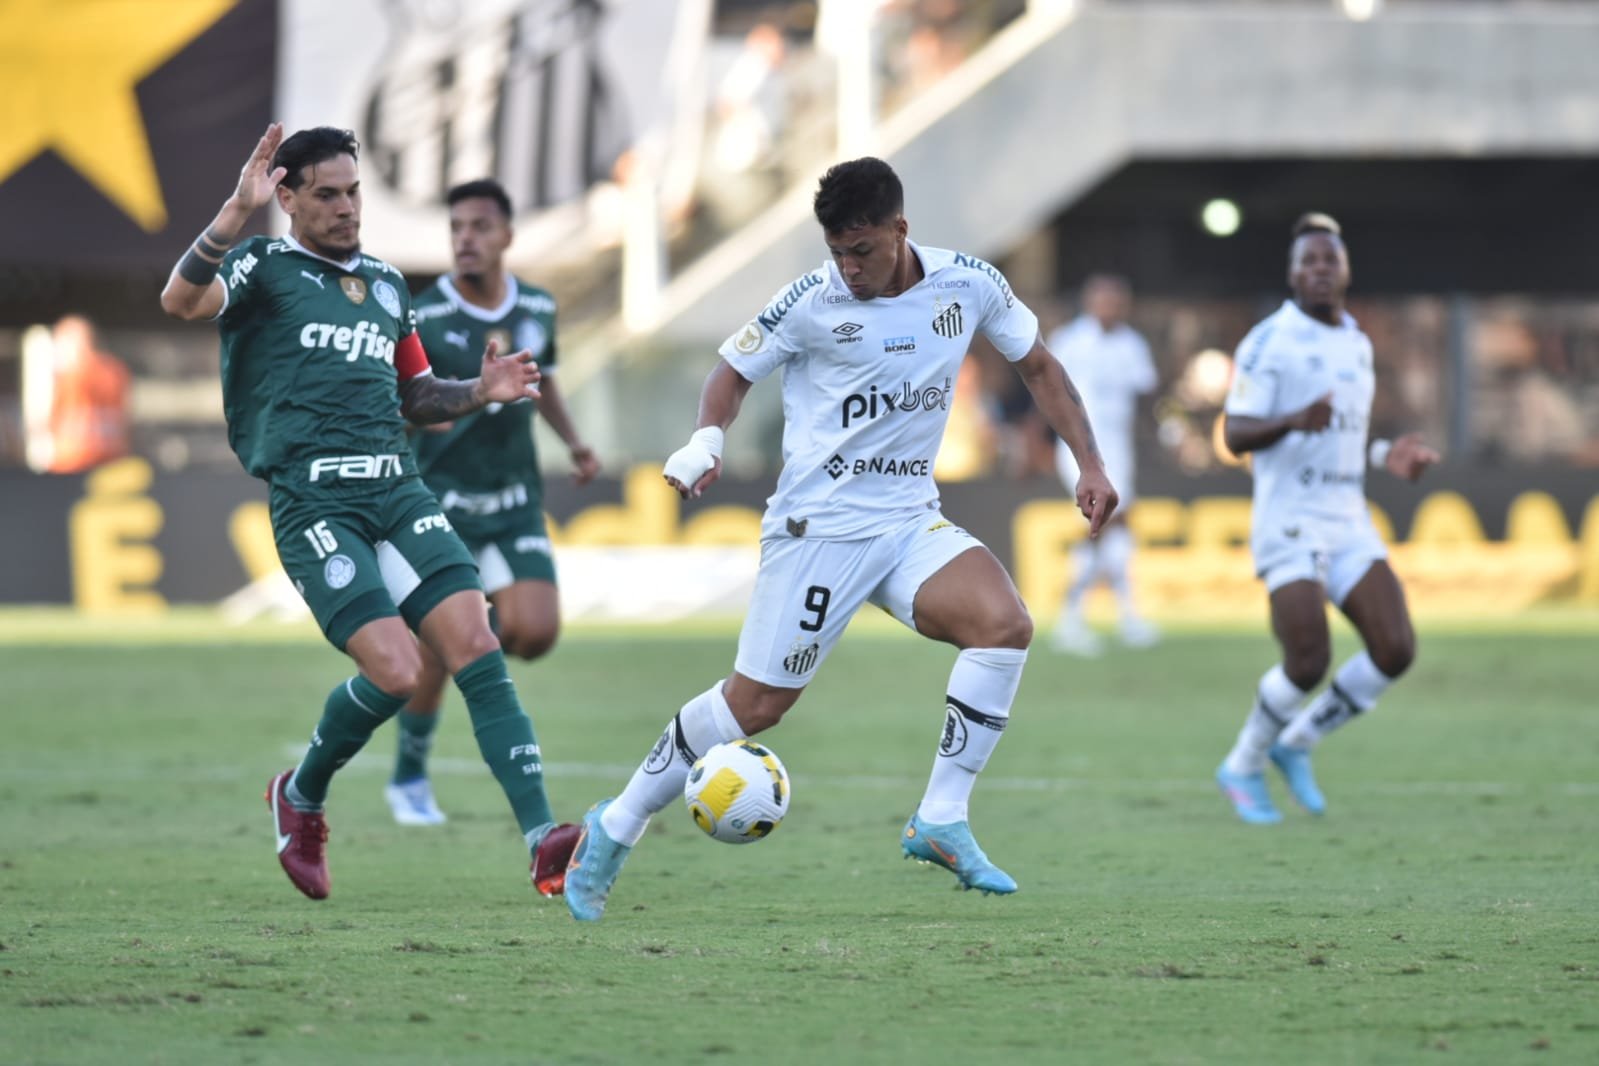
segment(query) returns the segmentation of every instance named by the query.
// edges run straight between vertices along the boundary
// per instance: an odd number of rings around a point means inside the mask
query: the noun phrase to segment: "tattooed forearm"
[[[401,389],[401,413],[409,421],[421,426],[455,419],[479,409],[483,405],[476,395],[477,379],[464,381],[440,379],[432,374],[410,379]]]

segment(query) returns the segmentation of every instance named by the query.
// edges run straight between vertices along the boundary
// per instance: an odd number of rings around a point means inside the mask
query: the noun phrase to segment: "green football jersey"
[[[311,253],[292,238],[253,237],[230,251],[220,269],[228,300],[219,318],[224,409],[230,443],[245,468],[277,489],[301,496],[342,496],[371,491],[388,480],[417,473],[399,407],[395,346],[416,328],[406,281],[394,267],[361,253],[340,264]]]
[[[493,404],[459,420],[446,433],[420,432],[412,436],[419,469],[442,501],[453,492],[459,497],[488,497],[515,489],[514,506],[541,505],[542,487],[533,432],[534,405],[528,400],[508,405]],[[477,376],[488,339],[496,339],[501,355],[529,348],[543,371],[549,372],[556,362],[555,301],[547,291],[512,278],[504,301],[499,308],[485,309],[466,303],[446,275],[415,299],[417,329],[435,374],[443,378],[469,379]],[[480,501],[486,508],[493,502],[486,498]]]

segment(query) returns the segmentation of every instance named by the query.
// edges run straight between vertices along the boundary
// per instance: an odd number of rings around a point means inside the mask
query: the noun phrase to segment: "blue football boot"
[[[631,849],[607,836],[600,820],[601,815],[613,800],[607,799],[596,804],[584,815],[581,831],[567,867],[564,888],[566,902],[573,917],[581,921],[597,921],[602,917],[610,890]]]
[[[965,890],[977,889],[987,894],[1010,894],[1018,890],[1014,879],[990,862],[973,837],[966,821],[933,825],[924,822],[914,814],[905,827],[901,842],[905,857],[935,864],[955,873]]]
[[[1239,818],[1248,824],[1273,824],[1282,821],[1282,816],[1273,805],[1266,788],[1264,774],[1260,772],[1242,775],[1229,773],[1224,762],[1216,771],[1215,778],[1223,793],[1232,805]]]
[[[1281,772],[1296,801],[1309,813],[1319,816],[1325,812],[1325,799],[1315,780],[1308,751],[1274,743],[1268,754],[1271,761]]]

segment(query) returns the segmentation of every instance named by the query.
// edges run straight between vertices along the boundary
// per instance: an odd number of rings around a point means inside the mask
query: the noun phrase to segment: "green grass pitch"
[[[0,1063],[896,1063],[1599,1063],[1599,733],[1595,626],[1423,628],[1419,664],[1374,713],[1327,741],[1317,756],[1331,811],[1317,820],[1289,807],[1280,827],[1238,825],[1210,780],[1274,651],[1262,624],[1173,633],[1160,648],[1085,663],[1034,650],[1008,734],[976,790],[972,824],[988,853],[1021,882],[1010,899],[957,892],[948,873],[900,861],[897,833],[919,797],[938,737],[951,650],[865,624],[847,637],[787,722],[765,736],[794,777],[792,811],[770,840],[737,849],[704,839],[679,804],[662,813],[624,871],[602,924],[580,925],[529,888],[522,845],[453,693],[437,742],[437,792],[452,821],[438,830],[395,827],[380,796],[394,740],[388,729],[336,779],[329,810],[334,897],[318,904],[298,896],[277,868],[262,791],[269,775],[293,762],[345,660],[300,630],[223,632],[205,618],[130,631],[20,619],[0,625],[0,826]],[[573,631],[548,661],[512,670],[536,723],[557,811],[569,819],[619,788],[677,707],[731,667],[731,629]]]

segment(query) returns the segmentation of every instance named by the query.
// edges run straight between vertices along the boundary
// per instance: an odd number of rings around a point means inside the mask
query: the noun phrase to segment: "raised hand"
[[[1427,468],[1440,462],[1442,455],[1424,442],[1418,433],[1408,433],[1396,439],[1388,452],[1385,462],[1387,469],[1396,476],[1412,481],[1417,480]]]
[[[537,399],[540,394],[537,386],[541,376],[541,372],[530,350],[526,349],[504,356],[499,355],[497,342],[491,339],[486,346],[480,369],[480,373],[474,395],[482,403],[498,402],[508,404],[524,399]]]
[[[270,201],[276,188],[286,175],[286,169],[282,167],[273,168],[270,163],[283,139],[283,127],[281,123],[275,122],[270,124],[242,169],[234,198],[243,209],[252,211]]]

